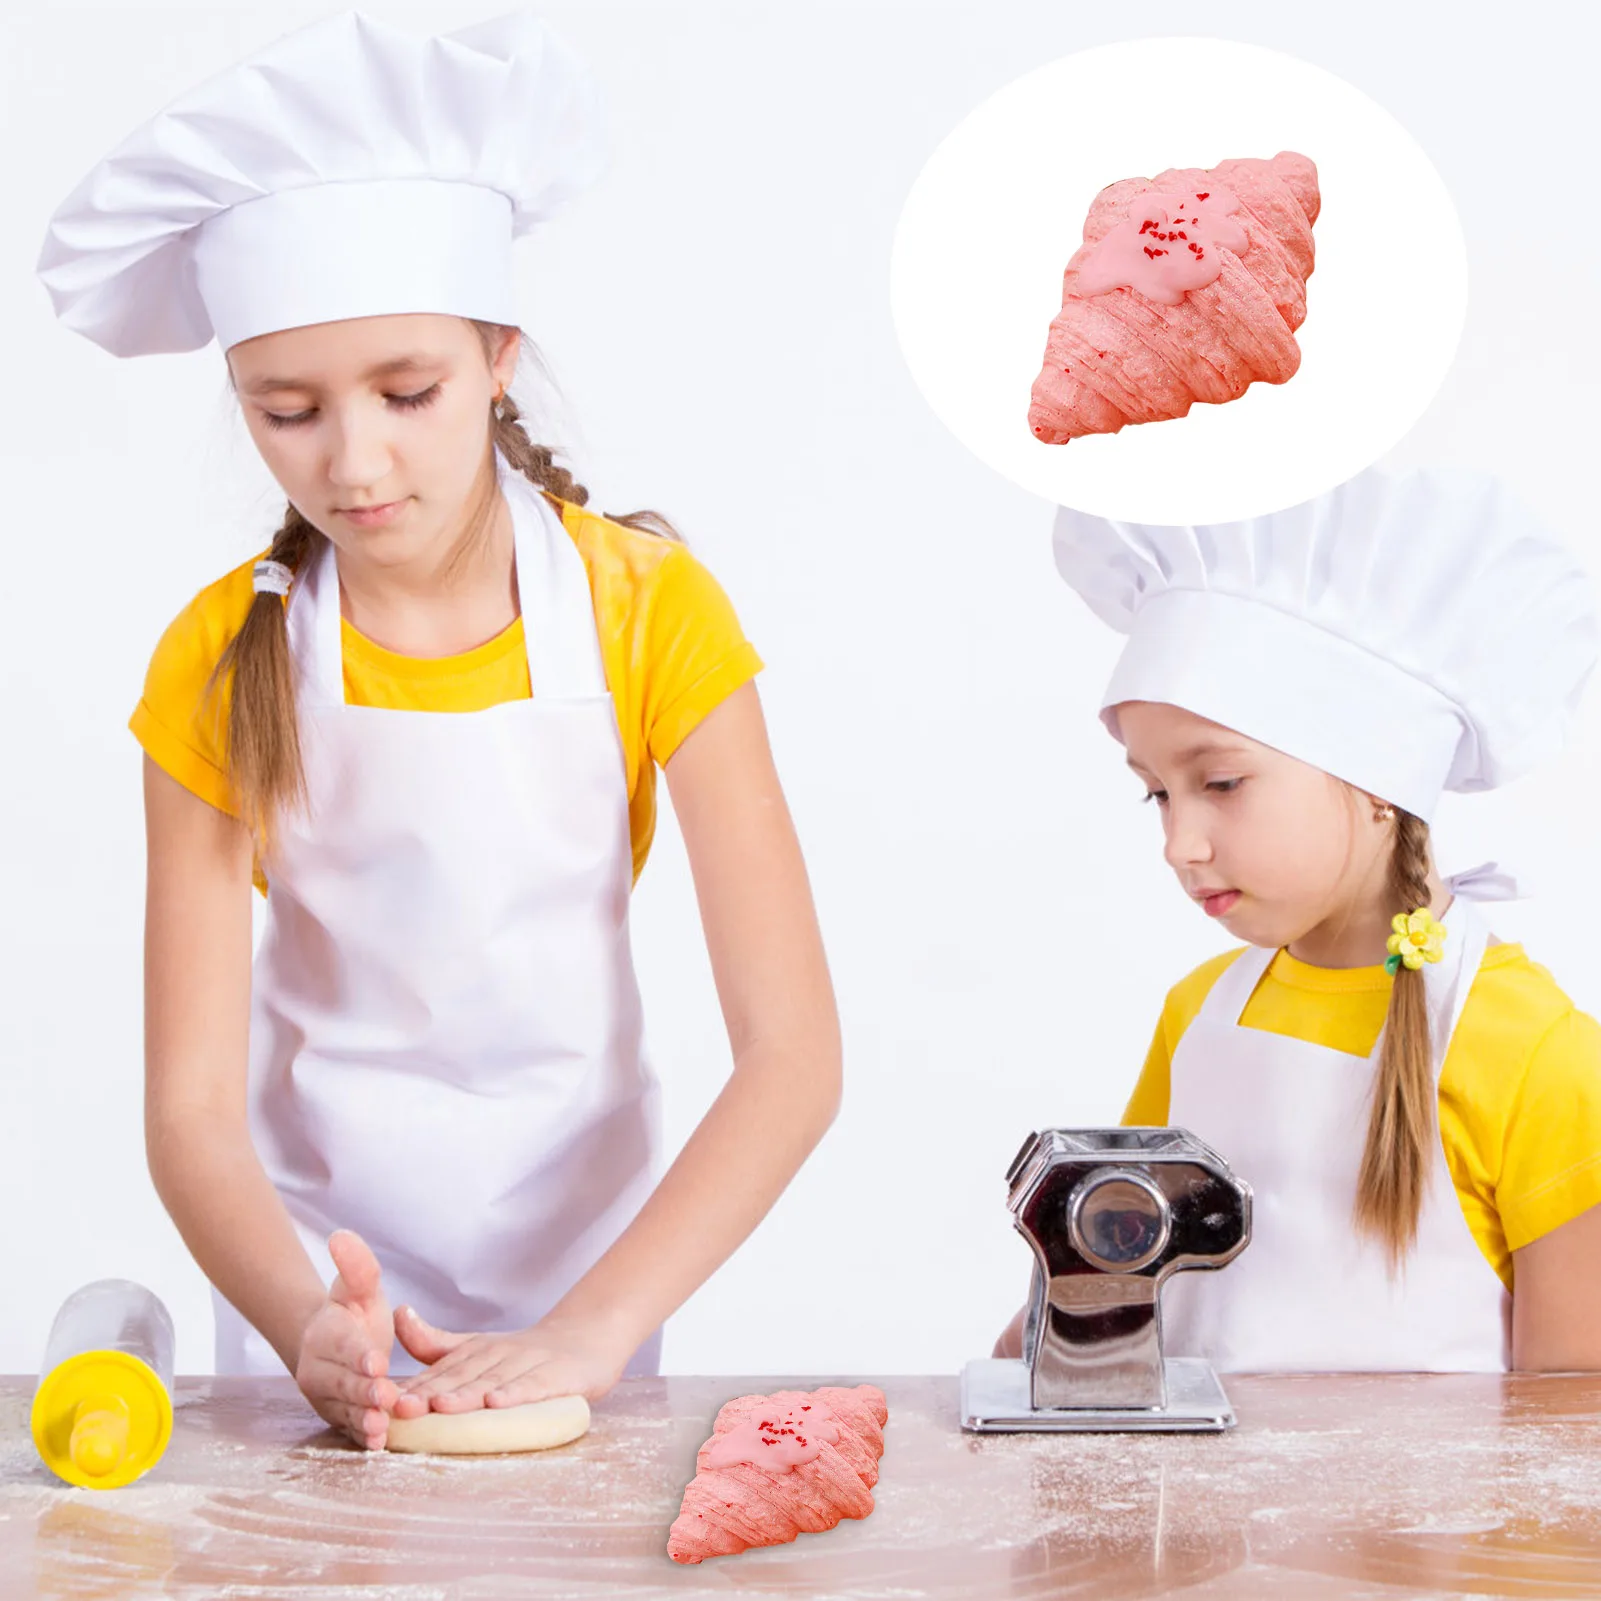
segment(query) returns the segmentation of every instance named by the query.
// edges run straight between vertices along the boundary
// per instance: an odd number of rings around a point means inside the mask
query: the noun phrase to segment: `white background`
[[[1093,713],[1115,646],[1053,574],[1049,506],[981,466],[930,414],[901,362],[888,312],[888,252],[901,201],[932,148],[982,98],[1037,64],[1132,32],[1198,32],[1194,5],[618,5],[589,0],[545,9],[590,61],[613,109],[615,157],[608,182],[526,252],[530,329],[555,368],[574,420],[556,424],[602,509],[665,508],[725,583],[769,666],[761,681],[781,768],[809,860],[843,1010],[849,1081],[841,1119],[758,1233],[668,1326],[669,1371],[844,1374],[951,1371],[989,1345],[1026,1289],[1028,1256],[1004,1208],[1003,1172],[1032,1128],[1117,1118],[1168,986],[1221,943],[1161,865],[1157,825]],[[0,143],[7,173],[0,236],[4,755],[0,1073],[0,1372],[34,1368],[56,1305],[78,1283],[112,1273],[144,1280],[175,1310],[181,1370],[210,1366],[208,1297],[145,1177],[140,1125],[142,846],[138,748],[125,727],[158,633],[194,591],[260,546],[281,509],[231,412],[216,351],[119,363],[56,326],[32,270],[46,216],[95,159],[172,94],[325,9],[317,5],[84,10],[54,2],[0,16]],[[1402,120],[1452,187],[1469,243],[1472,299],[1461,351],[1437,401],[1389,461],[1493,464],[1601,567],[1595,512],[1598,208],[1575,204],[1594,165],[1594,45],[1558,25],[1571,6],[1289,5],[1211,4],[1208,30],[1299,54],[1347,78]],[[1502,933],[1526,939],[1583,1007],[1601,1011],[1594,784],[1601,773],[1601,685],[1565,761],[1456,817],[1464,840],[1448,868],[1489,852],[1543,871],[1546,895],[1496,915]],[[636,899],[638,959],[675,1150],[729,1066],[680,846],[667,817]],[[496,5],[370,6],[417,28],[461,26]]]

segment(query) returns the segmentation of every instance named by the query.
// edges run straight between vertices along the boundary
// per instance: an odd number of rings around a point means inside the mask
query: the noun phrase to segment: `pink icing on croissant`
[[[669,1532],[668,1553],[674,1561],[689,1564],[758,1546],[787,1543],[803,1532],[822,1532],[835,1526],[842,1517],[863,1518],[873,1510],[872,1488],[877,1480],[888,1408],[882,1391],[872,1385],[823,1387],[811,1392],[787,1391],[741,1397],[726,1403],[717,1416],[712,1437],[698,1451],[696,1474],[686,1488],[679,1513]],[[806,1446],[799,1446],[798,1420],[807,1422],[820,1416],[823,1427],[805,1434]],[[781,1434],[784,1427],[798,1428],[795,1436]]]
[[[1177,169],[1112,184],[1097,195],[1084,224],[1084,242],[1066,265],[1061,308],[1050,324],[1042,366],[1033,386],[1028,421],[1035,438],[1055,444],[1090,434],[1116,432],[1127,424],[1182,417],[1195,402],[1223,403],[1240,397],[1252,382],[1283,383],[1297,371],[1301,354],[1294,335],[1306,316],[1306,282],[1314,263],[1312,227],[1321,206],[1315,164],[1296,152],[1280,152],[1270,160],[1243,158],[1222,162],[1214,169]],[[1167,206],[1167,197],[1226,194],[1237,204],[1221,218],[1244,233],[1243,246],[1214,233],[1219,270],[1211,281],[1180,291],[1175,303],[1138,285],[1100,287],[1129,233],[1137,237],[1150,205]],[[1187,219],[1204,217],[1199,208],[1180,212],[1186,222],[1158,225],[1159,232],[1191,232]],[[1149,228],[1144,237],[1151,248],[1170,246],[1174,241],[1151,241]]]
[[[840,1428],[826,1404],[817,1400],[770,1407],[762,1418],[749,1418],[726,1433],[717,1434],[705,1446],[705,1462],[708,1467],[725,1468],[747,1463],[771,1472],[784,1471],[817,1458],[825,1444],[837,1444]]]
[[[1239,200],[1225,189],[1184,195],[1153,192],[1136,198],[1125,221],[1115,226],[1094,245],[1078,269],[1077,292],[1087,296],[1127,286],[1162,304],[1176,305],[1188,291],[1213,283],[1222,270],[1222,247],[1241,253],[1248,245],[1246,230],[1231,214],[1239,209]]]

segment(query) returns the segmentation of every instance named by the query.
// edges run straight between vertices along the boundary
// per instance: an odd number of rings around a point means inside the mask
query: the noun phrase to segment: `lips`
[[[1241,897],[1241,892],[1234,890],[1220,890],[1211,892],[1198,892],[1195,898],[1199,900],[1207,915],[1215,918],[1224,915],[1236,905]]]
[[[338,514],[358,526],[378,526],[390,521],[403,510],[407,502],[403,499],[366,507],[351,507],[337,508]]]

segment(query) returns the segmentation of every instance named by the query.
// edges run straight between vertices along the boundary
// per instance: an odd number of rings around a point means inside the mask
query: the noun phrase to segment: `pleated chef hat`
[[[1433,470],[1391,475],[1372,469],[1323,496],[1269,516],[1213,526],[1148,526],[1114,522],[1061,508],[1054,524],[1057,569],[1102,620],[1129,637],[1102,700],[1102,720],[1118,736],[1116,705],[1135,700],[1173,704],[1309,763],[1427,820],[1443,791],[1484,791],[1518,776],[1557,750],[1597,655],[1597,626],[1589,582],[1573,555],[1496,481],[1483,475]]]
[[[577,60],[528,12],[517,12],[433,38],[409,36],[359,12],[347,10],[289,35],[186,93],[126,138],[88,174],[52,217],[37,268],[64,323],[118,356],[197,349],[215,335],[222,348],[273,330],[353,317],[406,312],[441,312],[515,325],[511,243],[598,175],[602,158],[594,94]]]

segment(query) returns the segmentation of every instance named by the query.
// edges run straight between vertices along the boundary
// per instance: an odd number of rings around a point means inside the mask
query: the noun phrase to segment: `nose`
[[[1212,854],[1202,812],[1171,800],[1164,816],[1165,839],[1164,858],[1175,872],[1181,873],[1187,868],[1209,861]]]
[[[371,414],[367,407],[355,406],[329,412],[327,443],[327,472],[330,483],[341,492],[366,492],[388,476],[392,463],[385,419]]]

